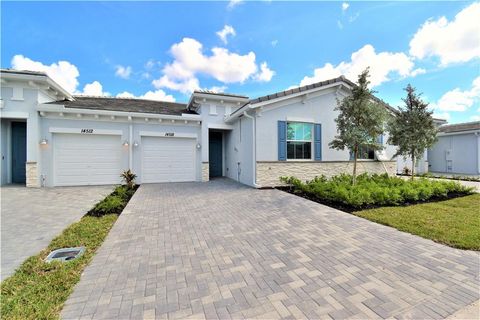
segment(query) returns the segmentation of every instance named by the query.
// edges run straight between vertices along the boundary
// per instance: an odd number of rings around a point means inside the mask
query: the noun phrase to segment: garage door
[[[195,139],[181,138],[147,137],[142,137],[142,183],[173,182],[195,181]]]
[[[120,183],[121,165],[121,157],[122,147],[119,135],[99,135],[61,134],[54,134],[54,185],[59,186],[94,185],[111,184]]]

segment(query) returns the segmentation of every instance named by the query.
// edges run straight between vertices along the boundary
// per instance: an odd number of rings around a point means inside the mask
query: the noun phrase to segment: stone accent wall
[[[348,161],[302,162],[279,161],[277,162],[257,162],[256,168],[257,170],[257,184],[261,187],[270,187],[282,185],[279,178],[283,176],[294,176],[304,181],[313,179],[316,176],[324,175],[329,177],[343,173],[351,173],[353,169],[353,162]],[[357,161],[357,169],[358,175],[365,172],[372,173],[377,173],[381,174],[386,172],[390,175],[396,175],[396,161]]]
[[[27,162],[26,165],[26,187],[40,187],[40,183],[38,177],[38,175],[37,162]]]
[[[206,182],[209,181],[209,163],[207,162],[202,162],[202,182]]]

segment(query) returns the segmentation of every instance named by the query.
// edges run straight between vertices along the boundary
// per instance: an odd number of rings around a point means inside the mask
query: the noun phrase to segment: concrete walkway
[[[112,186],[67,187],[59,188],[27,188],[23,186],[5,186],[0,189],[1,203],[1,280],[12,274],[17,267],[27,258],[36,254],[46,247],[54,237],[58,235],[69,225],[78,220],[97,202],[113,190]]]
[[[118,220],[67,302],[62,314],[62,318],[179,319],[282,318],[343,319],[347,318],[366,319],[380,318],[443,319],[479,300],[479,253],[454,249],[374,223],[278,190],[254,190],[227,180],[217,180],[207,183],[189,183],[142,185]]]

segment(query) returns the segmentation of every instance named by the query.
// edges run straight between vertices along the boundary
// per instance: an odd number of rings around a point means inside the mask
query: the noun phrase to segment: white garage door
[[[67,134],[59,133],[54,135],[54,185],[60,186],[116,184],[121,182],[120,175],[122,170],[121,165],[121,157],[122,147],[119,135],[93,135]]]
[[[195,181],[195,139],[185,138],[146,137],[142,137],[142,183],[173,182]]]

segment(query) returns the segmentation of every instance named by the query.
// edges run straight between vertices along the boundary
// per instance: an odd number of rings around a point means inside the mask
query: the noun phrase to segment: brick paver
[[[348,318],[388,318],[443,319],[479,299],[479,253],[458,250],[377,224],[278,190],[255,190],[227,180],[217,180],[206,183],[190,183],[142,185],[118,220],[90,266],[86,270],[62,312],[62,318],[176,319],[287,318],[343,319]]]
[[[64,187],[50,188],[27,188],[23,186],[10,185],[12,186],[2,186],[0,190],[1,212],[1,280],[11,275],[14,271],[25,259],[47,247],[51,240],[60,233],[69,225],[78,220],[97,202],[113,190],[113,186]]]

